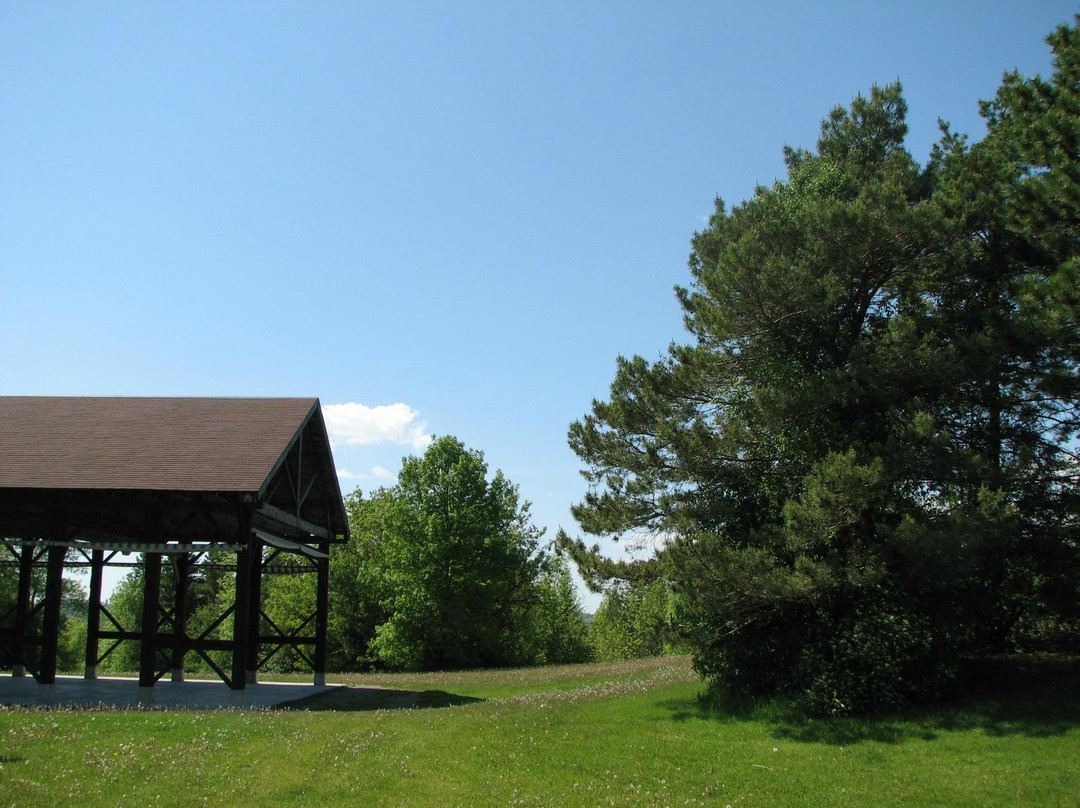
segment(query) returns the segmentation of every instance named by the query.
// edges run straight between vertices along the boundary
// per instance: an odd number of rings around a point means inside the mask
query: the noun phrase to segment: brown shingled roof
[[[101,489],[238,492],[258,492],[319,403],[316,398],[150,398],[128,397],[0,397],[0,488]]]

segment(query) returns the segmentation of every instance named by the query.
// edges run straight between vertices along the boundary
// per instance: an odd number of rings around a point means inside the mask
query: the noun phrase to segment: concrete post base
[[[12,666],[12,676],[18,678],[25,677],[27,672],[25,665],[17,663]]]
[[[155,701],[155,688],[152,686],[148,687],[140,686],[137,689],[137,701],[139,705],[152,705]]]
[[[326,676],[325,672],[316,672],[314,675],[314,686],[322,687],[326,685]]]
[[[97,665],[93,666],[87,666],[84,671],[84,680],[96,680],[98,677]]]
[[[55,683],[48,684],[39,684],[39,700],[44,704],[55,704],[57,701],[57,688]]]
[[[250,705],[251,699],[249,692],[246,690],[242,690],[230,689],[229,701],[231,707],[240,708],[246,707]]]
[[[258,680],[258,674],[257,670],[247,670],[246,673],[246,678],[245,680],[247,684],[257,684]]]
[[[183,669],[178,669],[174,668],[171,672],[171,682],[181,682],[185,681],[185,673]]]

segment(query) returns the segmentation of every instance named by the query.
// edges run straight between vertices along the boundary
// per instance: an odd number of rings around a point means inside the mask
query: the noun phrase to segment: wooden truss
[[[7,653],[15,676],[31,674],[42,684],[55,683],[63,569],[80,567],[90,569],[85,667],[85,678],[96,679],[100,665],[123,641],[140,642],[139,687],[151,687],[168,673],[174,681],[182,681],[185,658],[196,653],[230,688],[239,689],[257,680],[257,671],[282,649],[290,646],[312,668],[317,683],[325,680],[329,549],[327,540],[315,546],[278,539],[261,531],[253,531],[247,545],[161,543],[100,548],[49,541],[3,541],[7,556],[0,564],[19,568],[17,601],[0,619],[0,645]],[[235,552],[235,562],[205,565],[235,573],[234,601],[210,624],[195,635],[189,632],[188,580],[200,559],[209,552]],[[292,631],[282,630],[261,607],[262,577],[282,574],[312,574],[317,576],[315,612],[301,617],[300,625]],[[140,630],[122,624],[101,599],[104,568],[109,567],[143,567],[143,610]],[[175,596],[170,604],[161,601],[162,563],[172,563],[176,579]],[[34,570],[45,569],[45,596],[32,601],[31,580]],[[234,618],[231,640],[211,636],[230,617]],[[231,653],[231,670],[225,670],[211,652]],[[133,562],[119,558],[121,551],[142,553],[141,561]],[[281,563],[282,554],[298,556],[302,563]]]

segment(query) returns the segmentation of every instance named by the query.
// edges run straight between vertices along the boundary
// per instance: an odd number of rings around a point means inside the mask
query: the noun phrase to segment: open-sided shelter
[[[19,591],[0,638],[19,676],[34,658],[34,674],[43,686],[55,684],[63,570],[66,564],[90,567],[86,677],[93,678],[102,659],[119,640],[140,641],[140,687],[150,688],[168,670],[181,679],[185,655],[199,653],[231,688],[242,691],[268,653],[284,646],[312,648],[316,684],[325,680],[330,544],[348,539],[348,525],[319,400],[306,398],[0,397],[0,533],[7,564],[19,568]],[[185,582],[193,564],[212,551],[226,551],[235,561],[235,601],[216,625],[232,616],[232,639],[211,639],[209,630],[194,636],[187,631],[186,585],[177,585],[172,603],[161,602],[162,559],[174,565],[178,582]],[[285,568],[317,575],[316,611],[293,633],[278,632],[260,608],[263,574]],[[103,567],[118,563],[118,553],[143,553],[143,613],[139,631],[119,625],[101,601]],[[44,598],[32,601],[30,592],[33,569],[45,567]],[[231,672],[215,663],[211,651],[231,651]],[[274,565],[281,552],[295,556],[301,563]]]

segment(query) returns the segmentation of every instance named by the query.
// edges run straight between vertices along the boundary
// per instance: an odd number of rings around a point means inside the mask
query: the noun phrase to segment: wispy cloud
[[[384,444],[407,445],[418,451],[425,449],[432,441],[432,436],[426,433],[427,423],[419,420],[419,414],[406,404],[400,403],[371,407],[358,403],[328,404],[323,406],[323,412],[330,439],[333,444],[351,446]]]

